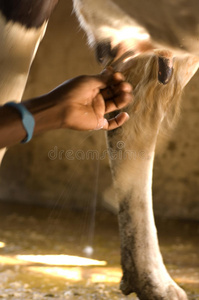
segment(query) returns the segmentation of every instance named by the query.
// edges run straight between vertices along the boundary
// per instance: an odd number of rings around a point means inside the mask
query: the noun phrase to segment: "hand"
[[[112,119],[106,120],[104,116],[105,114],[122,108],[128,104],[132,99],[132,89],[130,84],[124,82],[123,76],[119,73],[114,73],[110,68],[99,75],[91,76],[80,76],[64,83],[49,93],[35,98],[24,101],[23,104],[34,117],[35,121],[34,135],[40,134],[52,129],[69,128],[79,130],[97,130],[102,128],[106,130],[114,129],[122,125],[129,117],[127,113],[122,112]],[[21,141],[28,135],[22,124],[20,115],[17,110],[7,106],[0,106],[0,148],[12,145]]]
[[[48,97],[50,96],[57,100],[62,109],[63,114],[61,128],[69,128],[77,130],[97,130],[101,129],[110,130],[114,129],[124,124],[129,118],[128,114],[124,112],[119,113],[115,118],[107,120],[104,116],[105,114],[122,108],[129,104],[132,99],[132,86],[128,83],[124,82],[124,76],[120,73],[114,73],[111,69],[107,69],[99,75],[91,76],[80,76],[65,82],[50,93]]]

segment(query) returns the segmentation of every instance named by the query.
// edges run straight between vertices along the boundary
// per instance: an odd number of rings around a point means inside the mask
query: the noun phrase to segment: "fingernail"
[[[103,127],[101,128],[104,128],[107,124],[108,123],[107,119],[104,119],[103,122]]]
[[[98,122],[97,127],[93,130],[99,130],[105,127],[108,121],[105,119],[100,119]]]
[[[125,114],[126,118],[125,116],[126,120],[124,121],[128,121],[130,117],[128,113],[127,112],[123,112],[119,114]]]
[[[132,92],[133,88],[130,84],[126,83],[125,84],[125,85],[123,89],[124,91],[128,93]]]
[[[128,120],[130,117],[128,113],[126,112],[124,112],[127,117]]]

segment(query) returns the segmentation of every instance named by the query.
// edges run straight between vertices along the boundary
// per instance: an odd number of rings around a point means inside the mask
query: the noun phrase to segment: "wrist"
[[[32,138],[34,131],[35,124],[35,120],[33,116],[26,108],[22,103],[10,102],[9,102],[4,105],[6,107],[11,107],[16,110],[19,114],[21,118],[22,123],[25,131],[26,131],[26,136],[21,142],[21,143],[25,143],[29,142]]]
[[[63,111],[60,105],[55,100],[51,98],[49,94],[47,94],[40,97],[32,99],[29,100],[24,102],[24,106],[27,108],[34,117],[35,121],[35,127],[34,134],[40,134],[46,131],[51,130],[57,129],[61,128]]]

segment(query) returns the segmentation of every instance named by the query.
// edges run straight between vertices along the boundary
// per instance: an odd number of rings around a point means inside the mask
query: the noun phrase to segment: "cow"
[[[158,300],[162,299],[173,300],[183,300],[187,299],[185,292],[172,280],[164,266],[158,243],[152,208],[152,198],[151,191],[153,162],[157,137],[164,122],[169,126],[174,123],[179,110],[180,95],[183,88],[198,69],[198,56],[199,52],[197,35],[199,29],[198,4],[196,0],[185,1],[181,0],[163,0],[159,1],[133,0],[122,0],[122,9],[116,4],[120,1],[98,0],[73,0],[74,8],[82,26],[86,31],[90,45],[94,47],[99,61],[105,65],[109,65],[117,71],[122,71],[134,88],[134,100],[127,110],[131,116],[130,121],[121,128],[108,133],[108,139],[109,149],[121,154],[111,161],[113,176],[120,206],[119,213],[119,222],[121,241],[123,277],[121,283],[121,289],[125,295],[135,292],[141,300]],[[0,58],[0,104],[13,100],[21,101],[31,65],[41,41],[45,33],[50,16],[59,0],[0,0],[0,33],[1,37]],[[125,159],[129,149],[133,149],[137,155],[136,159]],[[6,150],[1,150],[1,157]]]
[[[161,132],[169,129],[175,124],[178,118],[182,90],[198,69],[199,63],[199,18],[198,14],[199,2],[193,0],[189,1],[177,0],[149,0],[73,0],[74,8],[81,26],[86,32],[89,45],[94,49],[98,61],[105,66],[109,65],[116,71],[122,72],[133,87],[134,100],[125,110],[130,116],[130,120],[120,128],[107,133],[107,139],[109,150],[112,173],[119,209],[118,214],[121,245],[121,261],[123,272],[120,288],[125,295],[135,292],[140,300],[187,300],[187,294],[175,283],[166,270],[159,248],[152,206],[152,175],[154,158],[157,140]]]
[[[30,68],[36,54],[37,50],[46,30],[49,18],[59,0],[20,0],[16,2],[15,0],[0,0],[0,41],[1,45],[0,50],[0,104],[2,105],[13,100],[17,102],[21,101],[22,96],[25,88]],[[6,149],[0,149],[0,161],[3,157]]]

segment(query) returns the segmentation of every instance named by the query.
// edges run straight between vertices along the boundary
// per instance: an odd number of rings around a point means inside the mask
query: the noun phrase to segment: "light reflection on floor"
[[[33,272],[51,275],[51,276],[62,277],[67,280],[74,281],[83,281],[87,280],[91,283],[119,283],[122,273],[120,268],[119,267],[111,268],[89,268],[85,269],[81,267],[60,268],[56,267],[52,268],[53,267],[29,267],[28,270]]]
[[[5,247],[5,243],[4,242],[0,242],[0,248],[4,248]]]
[[[83,257],[68,255],[58,254],[60,255],[18,255],[17,254],[16,259],[20,261],[32,262],[50,265],[56,265],[56,266],[60,265],[65,266],[63,265],[70,266],[103,266],[107,265],[107,262],[105,261],[101,261],[87,258]]]
[[[50,299],[54,298],[59,300],[94,299],[136,299],[135,295],[124,297],[119,290],[119,284],[122,274],[120,264],[120,248],[118,234],[117,218],[107,213],[97,213],[96,231],[93,245],[94,251],[92,257],[84,257],[83,250],[88,243],[88,232],[84,223],[85,218],[79,213],[62,212],[58,220],[50,219],[48,209],[22,207],[18,206],[14,207],[0,204],[0,249],[0,295],[2,299],[20,299],[29,300]],[[191,222],[172,222],[162,221],[158,225],[162,253],[170,273],[177,283],[187,291],[190,300],[199,300],[199,263],[198,242],[199,224]]]

